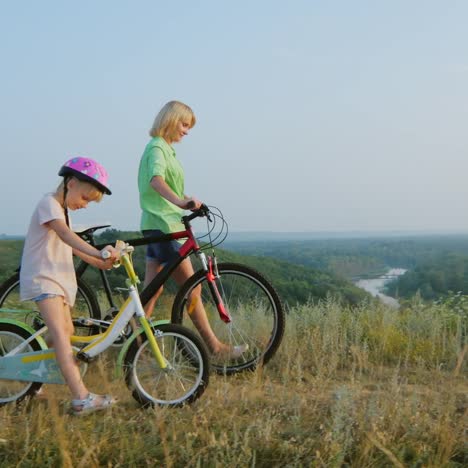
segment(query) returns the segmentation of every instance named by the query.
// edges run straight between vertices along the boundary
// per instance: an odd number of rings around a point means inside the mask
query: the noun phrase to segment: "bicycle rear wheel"
[[[27,397],[34,396],[42,385],[40,382],[32,382],[12,380],[0,380],[0,406],[13,402],[20,402]],[[22,343],[32,335],[18,325],[7,323],[0,323],[0,364],[1,362],[1,356],[5,355],[10,351]],[[40,350],[42,346],[34,339],[20,351],[23,353]]]
[[[187,403],[191,403],[202,395],[209,382],[209,371],[210,367],[208,354],[203,343],[196,334],[179,325],[169,324],[163,324],[152,328],[156,331],[154,334],[161,352],[169,365],[167,369],[161,369],[155,359],[146,335],[142,333],[130,346],[124,359],[126,385],[132,390],[133,397],[142,405],[146,407],[155,405],[172,407],[181,406]]]
[[[254,370],[256,366],[265,364],[273,357],[281,342],[284,333],[285,321],[284,312],[279,298],[273,287],[262,275],[252,268],[243,265],[232,263],[222,263],[218,265],[219,277],[215,278],[215,284],[224,304],[232,319],[230,323],[226,323],[221,320],[210,285],[205,272],[201,270],[197,272],[182,286],[175,299],[172,311],[172,322],[182,324],[191,329],[196,329],[185,310],[190,310],[192,292],[195,298],[201,291],[201,299],[211,326],[218,339],[231,346],[248,345],[248,349],[239,358],[211,355],[212,366],[218,373],[231,374],[247,370]]]
[[[20,287],[19,272],[16,272],[13,276],[6,280],[0,287],[0,313],[5,317],[9,317],[26,322],[32,326],[36,326],[33,320],[39,316],[39,310],[36,303],[32,301],[20,301]],[[72,310],[72,318],[77,318],[79,317],[101,319],[101,313],[99,304],[95,295],[91,288],[86,282],[81,279],[77,279],[77,283],[78,287],[75,304]],[[87,335],[92,333],[95,329],[91,327],[85,327],[75,326],[75,335]]]

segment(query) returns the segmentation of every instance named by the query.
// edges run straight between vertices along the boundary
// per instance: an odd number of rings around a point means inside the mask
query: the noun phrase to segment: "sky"
[[[138,165],[155,115],[168,100],[179,99],[193,108],[198,123],[175,149],[185,171],[185,192],[221,209],[232,231],[318,232],[325,231],[447,231],[468,232],[468,156],[467,130],[468,106],[468,2],[460,0],[354,0],[240,0],[233,2],[195,0],[172,2],[156,0],[0,1],[0,129],[0,156],[3,167],[0,189],[2,204],[0,233],[25,235],[33,208],[44,193],[54,190],[60,181],[57,172],[64,161],[77,154],[92,157],[108,168],[113,195],[71,216],[75,224],[111,223],[115,229],[138,230],[140,217],[137,184]]]

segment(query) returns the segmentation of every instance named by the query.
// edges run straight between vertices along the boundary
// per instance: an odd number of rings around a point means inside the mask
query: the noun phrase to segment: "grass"
[[[90,390],[110,392],[120,398],[120,404],[107,413],[79,418],[66,414],[68,392],[64,386],[46,386],[47,398],[18,407],[13,405],[0,407],[0,465],[27,467],[161,466],[174,467],[286,467],[307,466],[320,467],[463,467],[468,461],[466,441],[467,375],[466,325],[464,318],[443,305],[425,305],[416,301],[398,312],[377,304],[363,304],[358,308],[344,308],[331,300],[315,305],[298,306],[288,314],[286,335],[278,353],[266,367],[253,373],[227,377],[213,375],[206,393],[195,404],[179,409],[140,410],[122,381],[113,379],[111,355],[106,356],[91,367],[86,379]]]

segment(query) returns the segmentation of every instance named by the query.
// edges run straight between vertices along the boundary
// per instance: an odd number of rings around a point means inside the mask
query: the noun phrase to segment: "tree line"
[[[284,301],[289,304],[312,302],[331,296],[338,297],[345,303],[356,304],[368,295],[353,285],[352,280],[357,277],[376,276],[392,267],[404,267],[409,271],[388,286],[388,294],[402,298],[408,298],[419,292],[423,299],[432,300],[457,291],[468,295],[468,236],[418,236],[378,238],[291,240],[262,240],[235,242],[226,241],[221,249],[216,249],[219,260],[248,264],[270,279]],[[19,265],[23,240],[0,240],[0,281],[7,279]],[[109,229],[96,236],[97,243],[112,243],[116,239],[130,239],[142,237],[140,232]],[[134,256],[137,273],[143,278],[144,270],[145,246],[136,248]],[[123,286],[124,272],[118,269],[108,273],[112,288]],[[84,275],[88,282],[98,287],[100,283],[97,270],[90,268]],[[168,291],[176,292],[176,287],[168,285]]]
[[[263,255],[246,255],[226,249],[215,248],[215,253],[219,262],[233,262],[245,264],[257,270],[267,278],[274,286],[283,302],[287,305],[293,306],[297,304],[313,303],[330,296],[336,298],[345,304],[354,305],[369,297],[367,293],[353,285],[353,283],[347,279],[327,271],[323,271],[306,265],[302,265]],[[5,240],[0,242],[0,255],[2,259],[0,266],[0,282],[6,281],[19,266],[23,242],[22,240]],[[114,229],[109,229],[96,236],[96,242],[100,244],[112,243],[117,239],[133,239],[142,237],[141,233],[132,231],[122,231]],[[133,254],[135,269],[140,278],[144,279],[145,261],[145,245],[136,248]],[[115,269],[108,272],[108,277],[111,288],[122,287],[125,283],[125,272],[121,269]],[[102,286],[98,270],[90,267],[85,272],[84,279],[98,290]],[[168,293],[176,293],[177,287],[170,283],[165,288]]]

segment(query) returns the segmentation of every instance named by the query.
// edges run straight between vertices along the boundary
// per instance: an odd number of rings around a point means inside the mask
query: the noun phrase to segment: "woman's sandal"
[[[220,351],[222,352],[213,353],[214,356],[222,358],[226,360],[233,360],[238,359],[249,349],[249,345],[248,344],[244,344],[242,345],[238,345],[226,350]]]
[[[241,357],[249,348],[249,346],[248,344],[244,344],[242,345],[234,346],[230,353],[229,352],[229,357],[232,359],[237,359]]]
[[[82,415],[97,411],[107,409],[118,401],[109,395],[100,395],[89,393],[87,397],[81,400],[77,399],[72,400],[71,405],[71,413],[74,415]]]

